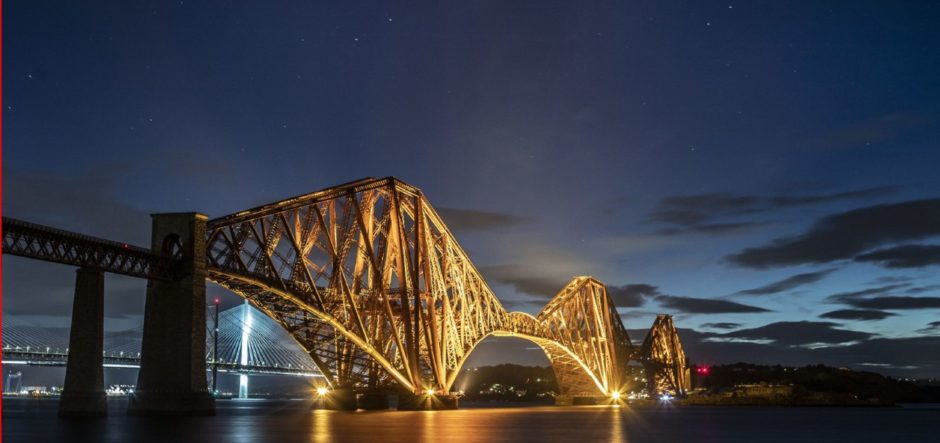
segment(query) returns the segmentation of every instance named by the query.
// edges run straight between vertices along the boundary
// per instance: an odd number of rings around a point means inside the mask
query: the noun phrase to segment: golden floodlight
[[[325,396],[329,393],[329,389],[325,387],[318,387],[316,390],[317,394],[321,397]]]
[[[425,392],[427,396],[432,396],[436,394],[436,391],[433,389],[428,388]]]
[[[616,391],[611,394],[611,398],[614,400],[619,400],[621,397],[621,393]]]

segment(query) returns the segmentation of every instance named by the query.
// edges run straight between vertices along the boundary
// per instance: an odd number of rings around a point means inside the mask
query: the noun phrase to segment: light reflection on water
[[[638,408],[627,406],[480,408],[466,407],[458,411],[384,412],[344,412],[313,409],[308,401],[219,401],[217,417],[128,417],[122,414],[127,403],[111,401],[111,416],[106,419],[89,421],[61,420],[55,416],[57,404],[54,400],[5,399],[3,406],[3,442],[81,441],[124,442],[266,442],[426,442],[449,441],[487,442],[547,441],[585,442],[741,441],[932,441],[940,411],[940,407],[914,408],[776,408],[660,407]]]
[[[621,405],[616,405],[609,409],[612,413],[609,442],[624,443],[626,442],[625,435],[623,428],[623,414],[621,410],[622,409]]]
[[[312,431],[314,434],[313,442],[320,443],[330,442],[331,440],[332,427],[329,418],[330,411],[316,409],[311,412],[313,416],[313,422]]]

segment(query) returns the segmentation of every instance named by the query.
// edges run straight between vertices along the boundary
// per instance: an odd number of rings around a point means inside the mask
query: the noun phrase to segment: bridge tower
[[[15,394],[20,392],[21,386],[22,372],[15,372],[10,371],[8,374],[5,387],[3,393],[10,393]]]
[[[641,361],[644,367],[647,379],[647,388],[651,396],[658,397],[664,394],[679,396],[685,396],[691,388],[690,373],[683,348],[679,339],[678,332],[670,315],[658,315],[645,340],[640,350]]]
[[[174,257],[181,262],[174,279],[168,281],[152,279],[148,280],[140,370],[136,391],[128,406],[128,413],[134,415],[214,415],[215,403],[207,388],[205,355],[206,339],[206,224],[207,216],[196,213],[152,214],[152,253]]]
[[[77,271],[69,343],[69,354],[63,391],[60,399],[58,415],[63,417],[100,416],[107,415],[107,403],[103,383],[103,340],[104,270],[88,267],[79,267]]]
[[[245,300],[242,309],[241,335],[239,363],[244,367],[249,364],[249,350],[250,330],[252,326],[252,314],[248,300]],[[239,383],[238,398],[243,399],[248,399],[248,378],[247,374],[239,374]]]

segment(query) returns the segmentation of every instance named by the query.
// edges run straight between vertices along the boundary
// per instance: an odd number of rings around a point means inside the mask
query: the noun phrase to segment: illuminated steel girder
[[[678,395],[685,395],[691,388],[690,373],[682,346],[671,316],[667,315],[658,315],[645,340],[640,350],[640,358],[646,373],[648,390],[652,396],[658,396],[663,394]]]
[[[517,312],[511,313],[511,334],[498,331],[495,335],[511,335],[526,338],[538,344],[545,352],[551,362],[562,394],[579,395],[619,392],[625,389],[627,362],[632,350],[631,342],[618,314],[602,283],[591,277],[576,277],[549,302],[536,317]]]
[[[643,362],[657,392],[685,393],[689,385],[685,358],[670,316],[659,316],[640,352],[631,349],[630,339],[603,284],[590,277],[576,277],[536,315],[506,311],[420,190],[393,178],[375,179],[367,178],[208,221],[206,247],[209,279],[237,293],[280,324],[309,354],[320,371],[334,386],[377,387],[395,384],[417,393],[430,389],[448,393],[469,353],[485,338],[492,335],[523,337],[540,345],[553,365],[562,395],[605,395],[624,390],[626,364],[634,356]],[[97,269],[149,279],[173,280],[178,257],[162,256],[145,249],[3,217],[3,253]]]
[[[576,277],[536,316],[506,311],[420,190],[393,178],[365,179],[208,221],[208,278],[241,295],[284,326],[311,355],[321,371],[334,384],[352,386],[378,385],[392,382],[416,393],[428,389],[448,392],[466,358],[478,343],[490,335],[513,335],[531,340],[543,348],[553,365],[564,394],[606,394],[622,388],[625,366],[631,352],[629,339],[603,284],[590,277]]]

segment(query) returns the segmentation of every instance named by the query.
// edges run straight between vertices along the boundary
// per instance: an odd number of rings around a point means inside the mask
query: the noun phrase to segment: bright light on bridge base
[[[318,387],[316,390],[317,395],[321,397],[325,396],[329,393],[329,389],[325,387]]]

